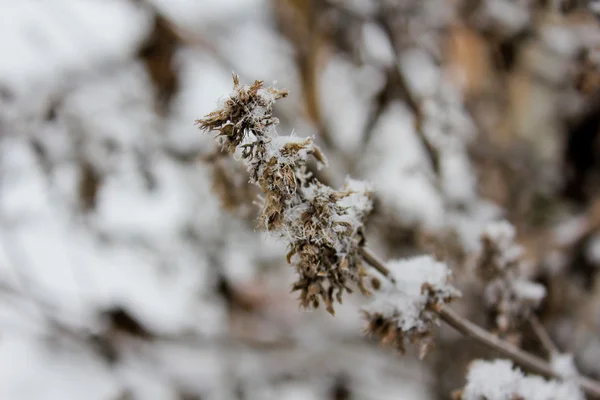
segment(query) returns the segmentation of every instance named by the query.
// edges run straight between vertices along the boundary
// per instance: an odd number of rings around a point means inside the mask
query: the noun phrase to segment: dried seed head
[[[304,307],[316,307],[322,301],[332,315],[334,301],[341,302],[343,291],[351,292],[350,285],[355,283],[363,293],[368,293],[362,282],[366,275],[357,252],[358,245],[363,241],[362,230],[365,218],[372,209],[373,190],[365,183],[349,179],[341,190],[334,190],[311,177],[306,168],[307,160],[312,157],[322,164],[326,163],[325,157],[310,137],[279,136],[276,129],[278,120],[272,116],[273,103],[288,93],[272,88],[264,88],[260,80],[249,86],[240,85],[238,77],[234,75],[234,89],[220,109],[197,121],[200,128],[206,131],[218,131],[218,140],[229,153],[239,155],[244,162],[250,174],[250,182],[260,187],[265,194],[261,204],[260,225],[282,238],[289,244],[288,262],[293,262],[299,278],[292,289],[300,292],[300,304]]]
[[[432,327],[438,322],[434,309],[460,296],[459,292],[449,284],[451,274],[446,265],[428,256],[421,256],[405,260],[393,261],[387,264],[395,283],[384,282],[380,290],[374,294],[372,304],[364,308],[364,314],[369,321],[367,331],[380,338],[381,342],[391,346],[403,352],[406,342],[417,344],[420,348],[420,353],[423,357],[431,346]]]
[[[234,153],[239,145],[243,142],[247,135],[251,133],[258,136],[264,135],[268,127],[277,123],[277,119],[272,116],[272,106],[277,99],[287,96],[287,91],[278,90],[274,88],[263,88],[263,81],[256,80],[252,86],[239,85],[239,76],[233,73],[234,90],[224,102],[221,108],[196,121],[200,128],[209,131],[219,131],[221,143],[229,152]]]

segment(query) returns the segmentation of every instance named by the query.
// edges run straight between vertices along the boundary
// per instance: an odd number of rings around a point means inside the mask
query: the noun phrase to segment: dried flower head
[[[481,237],[482,249],[477,261],[476,272],[479,278],[485,283],[484,298],[486,307],[493,312],[497,328],[503,333],[517,332],[520,325],[539,305],[545,296],[546,291],[543,285],[530,281],[521,276],[521,257],[522,251],[521,247],[514,243],[515,229],[511,224],[505,221],[501,221],[488,224]]]
[[[225,100],[221,108],[196,121],[202,129],[209,131],[218,129],[221,143],[229,152],[234,153],[238,147],[243,141],[247,134],[262,135],[264,129],[278,123],[277,119],[272,116],[272,106],[276,100],[287,96],[288,92],[272,88],[263,88],[263,81],[257,80],[252,86],[240,85],[239,76],[233,74],[234,89],[230,96]]]
[[[479,400],[483,399],[494,400],[583,400],[585,397],[575,382],[567,381],[560,382],[552,380],[546,380],[538,376],[525,376],[519,369],[514,369],[512,363],[507,360],[497,360],[489,361],[477,360],[471,363],[467,377],[467,383],[461,393],[460,398],[464,400]]]
[[[240,157],[244,162],[250,175],[250,182],[260,187],[264,194],[261,204],[260,226],[284,239],[289,245],[288,261],[294,263],[299,278],[293,286],[293,291],[300,291],[300,304],[304,307],[318,307],[320,300],[324,302],[328,311],[334,314],[334,299],[341,303],[343,291],[351,292],[350,283],[357,284],[362,293],[368,293],[363,284],[363,279],[366,275],[357,250],[363,239],[362,230],[365,219],[372,207],[373,190],[365,183],[349,179],[341,190],[336,190],[319,182],[307,171],[306,164],[311,156],[321,165],[326,165],[326,159],[311,137],[305,138],[279,135],[276,128],[278,121],[272,114],[273,103],[277,100],[286,96],[287,92],[272,88],[264,88],[261,80],[250,86],[240,85],[238,76],[234,75],[234,90],[218,110],[197,121],[202,130],[218,132],[217,138],[225,150]]]
[[[418,344],[420,351],[420,356],[424,357],[431,344],[432,327],[437,323],[436,308],[453,300],[460,296],[460,292],[450,284],[451,272],[444,263],[438,262],[430,256],[421,256],[410,259],[392,261],[387,264],[394,282],[386,282],[374,296],[373,302],[362,310],[369,321],[368,332],[380,338],[382,344],[392,346],[404,354],[406,342]]]

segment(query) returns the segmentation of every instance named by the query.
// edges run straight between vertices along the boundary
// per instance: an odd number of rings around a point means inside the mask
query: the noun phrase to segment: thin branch
[[[534,333],[537,337],[540,343],[547,353],[549,357],[561,353],[557,347],[550,337],[548,332],[543,325],[537,316],[535,314],[530,316],[529,322]]]
[[[555,379],[564,379],[557,371],[553,370],[551,366],[548,362],[521,349],[503,340],[468,320],[462,317],[449,307],[443,306],[437,306],[431,310],[436,312],[441,319],[456,330],[466,336],[471,338],[484,345],[502,354],[521,366],[536,373]],[[372,251],[366,248],[359,248],[363,259],[375,269],[389,279],[392,279],[390,271],[382,260],[377,257]],[[596,398],[600,398],[600,382],[598,382],[586,377],[578,377],[577,382],[587,394]]]
[[[530,354],[490,333],[484,329],[458,315],[455,311],[447,307],[442,306],[435,309],[442,320],[464,335],[470,337],[494,350],[507,356],[520,365],[536,373],[554,378],[561,378],[545,360]]]
[[[401,55],[398,41],[390,22],[383,13],[378,20],[390,42],[394,56],[394,66],[393,70],[397,86],[406,105],[413,114],[415,119],[414,124],[415,130],[423,145],[430,162],[435,172],[439,174],[439,156],[438,152],[423,131],[423,112],[418,98],[411,90],[408,79],[405,74],[400,63]]]
[[[386,267],[384,262],[380,259],[379,259],[377,255],[369,249],[365,247],[360,247],[359,250],[361,255],[366,262],[388,279],[393,283],[395,283],[394,277],[391,277],[390,270]]]

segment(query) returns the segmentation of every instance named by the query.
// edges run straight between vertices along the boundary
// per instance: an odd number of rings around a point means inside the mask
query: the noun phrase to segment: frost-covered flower
[[[424,356],[431,343],[431,330],[437,322],[436,308],[460,296],[460,292],[450,284],[451,272],[445,264],[437,261],[429,256],[420,256],[404,260],[395,260],[388,263],[392,280],[387,281],[375,295],[372,303],[364,308],[364,313],[369,321],[368,331],[380,338],[383,344],[391,345],[401,352],[405,352],[405,345],[407,341],[419,344],[421,357]]]
[[[461,394],[461,400],[558,400],[583,400],[585,397],[575,382],[565,381],[546,380],[538,376],[526,376],[519,370],[514,368],[510,360],[495,360],[491,361],[477,360],[471,363],[467,377],[467,383]]]
[[[234,153],[248,135],[262,136],[268,134],[271,127],[278,123],[277,119],[272,116],[272,106],[276,100],[287,96],[288,92],[272,88],[263,88],[263,81],[256,81],[252,86],[240,85],[238,76],[233,74],[234,90],[223,103],[221,108],[196,121],[203,130],[218,130],[221,138],[221,143],[229,152]]]
[[[371,210],[373,193],[368,184],[349,179],[341,190],[336,190],[316,180],[305,167],[311,156],[321,165],[326,165],[326,159],[311,137],[279,136],[276,127],[278,120],[272,114],[272,106],[276,100],[286,96],[287,92],[272,88],[264,88],[261,80],[250,86],[240,85],[238,76],[234,75],[234,90],[218,110],[197,121],[201,129],[208,131],[218,131],[218,139],[224,149],[243,160],[250,174],[250,181],[260,187],[264,194],[260,223],[270,233],[277,235],[289,244],[288,262],[294,262],[299,277],[292,290],[300,291],[301,305],[305,307],[317,307],[321,299],[330,313],[334,312],[333,305],[334,299],[341,303],[343,291],[351,291],[349,283],[356,283],[363,293],[367,293],[362,281],[366,274],[357,251],[362,239],[362,228],[366,217]]]

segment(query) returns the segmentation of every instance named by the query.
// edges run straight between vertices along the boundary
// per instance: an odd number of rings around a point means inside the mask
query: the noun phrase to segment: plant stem
[[[560,353],[559,349],[557,347],[552,340],[548,332],[544,327],[537,315],[534,314],[529,317],[529,322],[532,329],[535,334],[547,353],[548,353],[549,358]]]
[[[446,306],[437,306],[431,310],[436,312],[439,318],[459,332],[500,353],[514,361],[517,364],[533,372],[555,379],[564,379],[559,373],[552,369],[551,365],[543,359],[529,353],[499,338],[491,333],[459,315],[453,310]],[[361,247],[360,252],[364,260],[388,279],[392,280],[390,270],[386,267],[384,262],[375,255],[372,251],[367,248]],[[594,398],[600,398],[600,382],[582,376],[577,378],[577,382],[586,393]]]
[[[391,275],[389,269],[386,267],[384,262],[380,259],[379,259],[377,255],[369,249],[365,247],[360,247],[359,251],[363,259],[375,269],[393,283],[395,283],[394,279]]]

